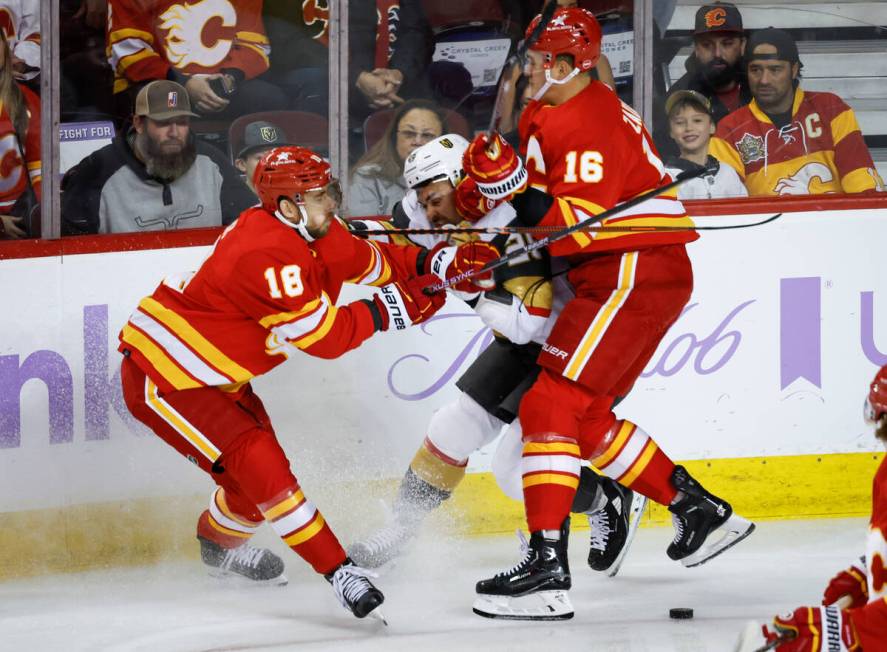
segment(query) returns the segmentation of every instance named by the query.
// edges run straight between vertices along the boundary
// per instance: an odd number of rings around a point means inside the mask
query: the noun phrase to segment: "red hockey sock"
[[[319,573],[326,574],[332,571],[345,560],[346,555],[340,543],[317,508],[305,497],[301,489],[294,487],[260,506],[265,518],[285,543],[310,564]]]
[[[240,546],[250,538],[262,523],[262,520],[253,520],[251,516],[261,518],[259,513],[245,515],[239,510],[232,508],[222,487],[218,487],[211,496],[209,508],[202,513],[197,523],[197,535],[228,549]]]
[[[523,492],[528,525],[530,532],[546,529],[551,530],[559,530],[564,519],[568,516],[579,481],[580,463],[578,444],[574,441],[550,435],[546,436],[535,435],[524,442],[522,461]]]
[[[607,476],[663,505],[670,505],[676,494],[676,490],[671,483],[670,478],[675,465],[648,434],[630,421],[616,421],[603,443],[590,459],[591,464]]]

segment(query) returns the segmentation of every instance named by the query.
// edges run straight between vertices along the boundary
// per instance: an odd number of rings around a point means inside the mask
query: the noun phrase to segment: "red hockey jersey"
[[[270,50],[262,19],[262,0],[197,0],[193,2],[178,2],[174,0],[110,0],[107,55],[115,74],[114,93],[121,92],[132,84],[148,80],[166,78],[170,67],[188,75],[216,73],[225,68],[240,69],[248,79],[268,70]]]
[[[246,210],[217,240],[211,253],[196,273],[166,279],[151,295],[142,300],[119,335],[120,345],[163,392],[215,385],[234,392],[252,378],[273,369],[297,349],[321,358],[334,358],[358,346],[375,332],[371,310],[363,300],[341,306],[334,305],[345,282],[380,286],[397,279],[415,276],[420,247],[396,247],[353,237],[339,221],[334,221],[327,235],[309,244],[290,224],[258,207]]]
[[[824,92],[806,92],[798,88],[795,93],[791,123],[778,129],[754,101],[723,118],[718,124],[716,135],[710,142],[709,152],[722,162],[731,165],[739,174],[751,195],[796,195],[834,193],[855,193],[872,190],[885,191],[884,183],[875,167],[852,110],[835,94]]]
[[[520,124],[521,149],[529,174],[529,184],[555,197],[555,202],[542,224],[570,226],[587,217],[601,212],[671,180],[667,174],[640,116],[602,83],[593,81],[587,88],[563,104],[555,106],[532,102],[522,114]],[[673,189],[605,221],[600,225],[688,227],[688,231],[654,232],[576,232],[548,247],[553,255],[636,249],[650,246],[690,242],[698,238],[692,223]]]
[[[10,118],[7,108],[0,102],[0,211],[8,210],[26,190],[30,179],[38,201],[41,197],[41,120],[40,101],[37,95],[24,86],[19,85],[28,114],[28,126],[23,143],[19,141]]]
[[[887,456],[880,465],[873,482],[873,506],[866,552],[866,558],[869,601],[867,605],[850,611],[852,621],[857,632],[862,649],[866,652],[887,652]]]

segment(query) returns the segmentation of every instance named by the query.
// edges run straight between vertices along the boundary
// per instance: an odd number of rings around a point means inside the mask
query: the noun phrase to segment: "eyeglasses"
[[[398,130],[397,134],[405,139],[410,141],[419,140],[424,143],[426,143],[438,137],[438,134],[427,131],[423,132],[418,132],[411,130]]]

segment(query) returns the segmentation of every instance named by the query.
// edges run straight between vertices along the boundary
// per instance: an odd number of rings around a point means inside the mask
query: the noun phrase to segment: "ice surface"
[[[556,650],[631,652],[729,652],[747,619],[766,619],[800,605],[818,603],[827,580],[862,552],[866,527],[864,519],[835,520],[763,522],[749,539],[702,567],[687,570],[665,556],[672,528],[642,528],[617,578],[610,579],[586,568],[587,530],[571,533],[574,620],[551,623],[497,621],[480,618],[471,612],[474,582],[519,560],[517,539],[510,536],[455,538],[428,529],[402,561],[377,581],[386,596],[384,610],[390,626],[354,619],[340,608],[330,587],[292,553],[287,555],[288,587],[231,587],[206,576],[199,561],[118,570],[79,573],[0,583],[0,650],[6,652],[81,651],[136,652],[209,652],[311,650],[445,651]],[[670,607],[692,607],[695,619],[678,622],[667,617]]]

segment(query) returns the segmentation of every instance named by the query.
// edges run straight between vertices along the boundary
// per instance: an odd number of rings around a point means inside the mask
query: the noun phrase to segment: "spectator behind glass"
[[[801,64],[795,40],[785,31],[769,28],[754,32],[749,40],[747,60],[749,82],[754,99],[750,104],[730,114],[720,122],[710,148],[712,155],[735,168],[744,182],[750,195],[791,195],[885,191],[884,183],[875,167],[851,108],[836,95],[826,92],[805,92],[799,86]]]
[[[356,164],[352,174],[349,190],[349,216],[389,215],[395,205],[408,192],[403,176],[404,161],[412,151],[446,132],[447,126],[443,111],[436,105],[426,100],[411,100],[398,108],[383,135]]]
[[[63,235],[168,230],[229,224],[245,209],[255,203],[255,198],[226,158],[216,149],[196,139],[190,129],[191,107],[185,88],[175,82],[159,80],[143,86],[136,99],[132,128],[116,136],[113,142],[94,152],[68,171],[63,180],[61,202]]]
[[[40,114],[40,99],[30,89],[16,81],[13,68],[13,58],[4,34],[0,29],[0,162],[0,238],[10,238],[39,237],[39,204],[41,193]]]
[[[665,107],[669,122],[671,138],[676,142],[680,152],[680,157],[674,157],[666,161],[666,171],[674,177],[684,171],[697,171],[701,166],[713,171],[684,182],[678,188],[678,198],[682,200],[693,199],[708,199],[747,196],[747,191],[736,171],[728,165],[720,165],[719,161],[708,153],[710,137],[715,133],[715,126],[711,113],[710,101],[696,91],[685,90],[674,93],[668,98]]]
[[[108,47],[110,63],[115,72],[114,90],[120,117],[129,111],[134,94],[144,82],[160,79],[174,80],[185,86],[193,107],[200,115],[231,120],[245,113],[285,109],[286,99],[280,88],[258,77],[268,70],[270,49],[262,21],[262,0],[242,0],[236,3],[207,0],[191,4],[167,0],[110,0]]]
[[[692,53],[685,63],[687,72],[671,86],[670,92],[681,90],[695,90],[710,100],[713,118],[716,123],[729,113],[748,103],[751,97],[743,69],[743,56],[746,45],[741,14],[733,4],[717,2],[700,7],[696,14]]]
[[[242,173],[245,183],[254,194],[253,175],[258,163],[265,154],[275,147],[289,145],[284,131],[274,124],[266,121],[257,121],[247,124],[244,130],[243,142],[234,162],[236,169]]]
[[[40,8],[38,0],[0,0],[0,26],[8,42],[12,55],[12,68],[16,79],[22,81],[29,81],[37,77],[40,73],[41,46],[40,23]]]

